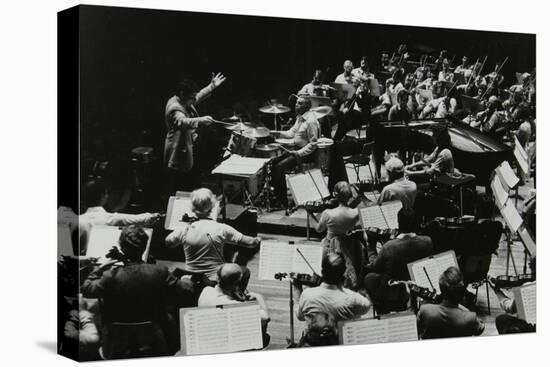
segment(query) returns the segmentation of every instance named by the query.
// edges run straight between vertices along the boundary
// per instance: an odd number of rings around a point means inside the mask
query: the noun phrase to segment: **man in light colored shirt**
[[[299,97],[296,103],[295,108],[297,116],[296,121],[291,129],[284,131],[273,131],[273,134],[282,138],[293,139],[295,148],[289,151],[273,160],[272,165],[272,180],[275,196],[284,207],[287,190],[284,174],[293,168],[300,162],[308,163],[314,160],[314,153],[317,147],[317,141],[320,135],[320,128],[318,120],[312,115],[308,115],[305,113],[311,109],[311,101],[307,99]]]
[[[392,157],[386,162],[385,166],[389,176],[390,180],[392,183],[384,187],[379,197],[379,203],[395,200],[399,200],[402,202],[404,210],[413,210],[417,191],[417,187],[416,183],[405,178],[404,173],[404,163],[398,158]]]
[[[327,84],[323,84],[323,73],[321,69],[316,69],[314,73],[312,81],[309,83],[304,85],[297,94],[300,95],[320,95],[318,96],[326,95],[326,91],[331,89]]]
[[[353,72],[353,64],[351,60],[346,60],[343,65],[344,71],[343,73],[338,75],[335,80],[334,83],[343,84],[353,84],[356,78],[354,76],[352,72]]]
[[[131,214],[121,213],[111,213],[106,211],[103,207],[107,201],[108,195],[104,181],[100,178],[91,179],[86,185],[85,190],[85,199],[88,204],[88,208],[85,213],[81,214],[78,219],[78,226],[80,242],[80,254],[85,255],[87,250],[89,234],[93,225],[123,226],[136,225],[150,226],[160,219],[160,213],[154,213]]]
[[[217,206],[217,202],[215,196],[209,189],[202,188],[196,190],[191,193],[191,208],[198,220],[188,224],[184,227],[174,230],[171,234],[166,237],[165,242],[168,247],[183,246],[187,270],[204,274],[210,279],[215,281],[217,278],[217,272],[219,267],[226,262],[224,255],[224,245],[229,244],[246,249],[258,248],[261,239],[244,235],[227,224],[217,222],[211,219],[212,212]]]
[[[338,321],[357,319],[364,315],[369,311],[371,304],[369,299],[355,292],[343,287],[344,275],[346,268],[345,260],[340,253],[329,252],[323,257],[322,266],[322,277],[323,281],[318,287],[310,288],[302,291],[301,284],[294,282],[295,290],[299,296],[299,300],[298,309],[296,313],[298,319],[307,323],[305,338],[318,339],[312,333],[317,332],[316,328],[316,324],[320,317],[329,321],[328,323],[333,329],[329,332],[336,337],[337,332],[334,328]]]

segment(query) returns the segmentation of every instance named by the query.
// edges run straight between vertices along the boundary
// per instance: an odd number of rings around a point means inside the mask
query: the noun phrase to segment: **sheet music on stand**
[[[387,315],[383,315],[378,319],[363,319],[338,322],[339,341],[341,345],[355,345],[394,342],[405,342],[418,340],[417,321],[415,314],[411,312],[403,312]]]
[[[508,193],[504,187],[500,179],[498,174],[494,174],[490,184],[493,194],[495,198],[495,202],[498,208],[500,209],[505,206],[506,203],[509,197]]]
[[[510,199],[501,209],[500,207],[500,212],[506,223],[512,232],[517,232],[520,227],[523,224],[523,220],[516,208],[513,202]]]
[[[529,253],[530,256],[532,257],[536,256],[536,244],[534,240],[528,230],[525,226],[522,226],[518,231],[519,236],[526,249]]]
[[[515,157],[519,167],[520,171],[520,173],[524,179],[528,178],[529,172],[529,166],[528,162],[526,158],[524,158],[522,151],[524,152],[520,145],[515,145],[514,150],[514,157]]]
[[[321,265],[323,253],[323,247],[318,244],[290,244],[286,242],[272,241],[262,241],[260,248],[258,280],[274,280],[275,273],[288,273],[292,272],[313,275],[311,270],[296,249],[299,249],[318,275],[321,273]]]
[[[514,135],[514,144],[516,148],[517,146],[518,151],[524,159],[524,160],[528,162],[528,155],[524,148],[519,141],[517,137],[517,136]]]
[[[184,355],[192,355],[220,353],[259,349],[263,348],[261,324],[260,308],[257,302],[245,302],[243,303],[219,306],[215,307],[187,308],[180,309],[180,328],[181,348]]]
[[[513,290],[514,298],[516,305],[518,318],[525,320],[528,323],[535,325],[536,323],[536,282],[528,284],[524,284],[523,286],[514,288]]]
[[[219,174],[233,176],[248,176],[253,175],[260,171],[264,166],[270,159],[244,157],[234,154],[227,159],[221,162],[217,167],[212,170],[212,174]]]
[[[90,232],[86,256],[99,258],[98,262],[102,263],[107,260],[106,255],[113,246],[119,248],[118,242],[123,228],[124,227],[100,225],[92,225]],[[143,261],[147,261],[153,232],[153,229],[149,228],[144,229],[148,236],[148,241],[144,252],[142,258]]]
[[[75,256],[72,244],[71,232],[68,224],[64,223],[58,223],[58,259],[62,256]]]
[[[397,216],[402,207],[402,202],[399,200],[394,200],[375,205],[370,206],[359,209],[359,212],[363,229],[366,229],[372,227],[383,229],[398,229],[398,221]]]
[[[428,257],[412,262],[407,265],[411,280],[419,286],[431,289],[434,288],[440,294],[439,283],[439,278],[449,267],[453,266],[459,268],[454,250],[450,250],[445,252],[444,252]],[[428,274],[429,280],[426,274]]]
[[[288,185],[294,200],[297,206],[303,205],[309,201],[321,201],[330,196],[330,193],[327,184],[324,179],[321,169],[313,169],[300,174],[289,176],[288,181]]]
[[[515,189],[519,183],[519,179],[514,172],[511,167],[508,161],[504,161],[494,170],[498,175],[501,182],[504,188],[508,191],[511,189]]]

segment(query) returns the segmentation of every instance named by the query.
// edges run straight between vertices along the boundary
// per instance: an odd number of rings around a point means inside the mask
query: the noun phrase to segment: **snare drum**
[[[257,144],[254,148],[254,156],[260,158],[269,158],[269,159],[277,157],[281,155],[281,148],[276,144]]]
[[[234,154],[237,154],[244,157],[248,156],[251,154],[256,143],[256,139],[240,133],[236,132],[232,132],[227,148],[228,151]]]
[[[328,175],[329,171],[330,154],[332,145],[334,143],[332,139],[326,138],[320,138],[317,143],[316,161],[317,167],[322,170],[323,174]]]

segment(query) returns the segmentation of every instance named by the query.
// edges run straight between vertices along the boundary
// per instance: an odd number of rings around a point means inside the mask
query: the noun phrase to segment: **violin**
[[[313,274],[297,273],[291,272],[290,274],[286,273],[277,273],[274,275],[275,279],[280,280],[284,279],[288,277],[292,280],[291,281],[297,285],[305,285],[309,287],[316,287],[320,285],[322,281],[322,277],[317,274]]]
[[[397,284],[406,284],[409,289],[410,294],[415,296],[421,298],[430,303],[437,304],[441,302],[442,298],[441,294],[437,294],[435,289],[430,290],[429,288],[422,287],[411,281],[397,281],[389,280],[387,285],[391,286]]]
[[[493,283],[496,288],[512,288],[521,286],[526,283],[530,282],[534,282],[536,279],[535,275],[531,274],[520,274],[518,275],[500,275],[496,277],[492,278],[490,284]]]

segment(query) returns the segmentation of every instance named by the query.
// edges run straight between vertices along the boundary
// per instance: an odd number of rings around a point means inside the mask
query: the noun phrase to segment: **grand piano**
[[[474,129],[455,118],[451,118],[437,119],[415,120],[406,124],[402,122],[378,122],[373,129],[373,135],[375,143],[375,152],[403,150],[418,152],[431,153],[435,147],[434,130],[443,126],[448,126],[451,141],[451,149],[456,167],[462,172],[476,175],[476,184],[481,185],[488,185],[491,172],[503,161],[513,159],[513,151],[512,147],[497,141],[478,130]]]

